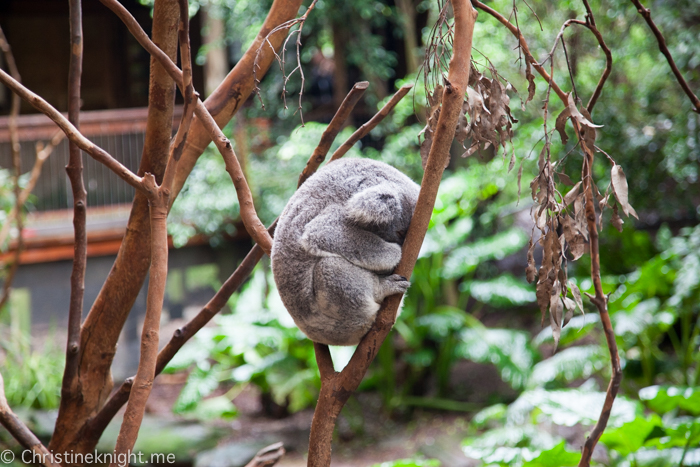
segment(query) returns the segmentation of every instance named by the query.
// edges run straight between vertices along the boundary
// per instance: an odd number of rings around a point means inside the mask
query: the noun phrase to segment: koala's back
[[[418,190],[417,185],[401,172],[386,164],[366,159],[346,159],[330,163],[307,180],[292,197],[281,215],[275,232],[272,253],[272,266],[275,280],[283,302],[299,327],[314,341],[335,344],[346,344],[355,339],[345,339],[343,334],[348,332],[344,327],[360,318],[338,316],[339,311],[321,309],[323,300],[316,296],[314,289],[314,270],[320,271],[318,262],[333,255],[311,254],[302,246],[301,238],[307,225],[324,211],[344,208],[345,203],[357,193],[380,184],[398,192],[407,190],[414,206]],[[374,274],[360,269],[352,274]],[[366,333],[367,323],[359,325]],[[327,337],[328,332],[337,336]],[[344,235],[339,229],[338,235]]]

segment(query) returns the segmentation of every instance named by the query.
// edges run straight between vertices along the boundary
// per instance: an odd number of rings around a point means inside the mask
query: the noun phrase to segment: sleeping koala
[[[385,297],[406,291],[409,285],[407,278],[391,273],[401,259],[401,247],[418,198],[419,186],[390,165],[367,159],[345,159],[331,163],[309,178],[292,197],[281,215],[275,233],[271,256],[273,274],[282,300],[298,327],[313,341],[330,345],[355,345],[368,332]]]

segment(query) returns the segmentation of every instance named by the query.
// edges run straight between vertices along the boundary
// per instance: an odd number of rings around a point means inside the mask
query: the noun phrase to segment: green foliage
[[[20,334],[13,333],[10,338],[0,341],[0,347],[3,351],[2,372],[5,385],[4,389],[8,404],[14,408],[19,407],[48,410],[58,408],[60,397],[60,391],[64,368],[65,356],[64,352],[53,344],[52,336],[46,339],[44,347],[37,349],[32,349],[28,341]]]
[[[481,327],[461,330],[460,341],[456,349],[456,354],[464,358],[481,363],[492,363],[499,369],[502,379],[510,384],[513,388],[519,389],[525,386],[535,357],[534,352],[529,345],[529,336],[526,332],[506,329],[489,329]]]

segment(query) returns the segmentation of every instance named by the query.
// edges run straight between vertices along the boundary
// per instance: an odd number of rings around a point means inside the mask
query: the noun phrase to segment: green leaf
[[[643,447],[649,436],[655,428],[660,427],[662,423],[660,418],[657,414],[653,414],[647,418],[641,417],[637,417],[632,421],[615,428],[607,429],[600,438],[600,442],[604,443],[607,447],[615,451],[621,455],[626,456],[637,451]]]
[[[527,391],[521,394],[519,398],[509,406],[508,415],[509,421],[523,420],[532,414],[539,415],[538,419],[543,418],[562,426],[573,426],[577,424],[594,425],[598,420],[605,398],[605,393],[592,391],[578,388],[580,389],[549,390],[539,389]],[[608,427],[616,427],[633,420],[642,413],[643,407],[638,401],[628,399],[619,395],[615,400],[608,423]]]
[[[191,413],[191,415],[200,420],[234,419],[238,414],[238,410],[230,400],[224,395],[205,399],[199,402]]]
[[[565,441],[562,441],[552,448],[541,452],[537,457],[524,463],[522,467],[565,467],[578,465],[581,455],[579,452],[567,450]]]
[[[482,302],[498,308],[505,307],[519,306],[535,302],[536,298],[534,287],[527,283],[517,279],[509,274],[504,274],[495,279],[484,281],[473,281],[461,283],[460,290],[468,292],[473,298]]]
[[[532,374],[528,383],[528,387],[532,388],[541,387],[548,383],[556,381],[560,381],[564,383],[568,383],[578,379],[586,379],[604,368],[607,364],[608,359],[607,352],[599,345],[589,345],[572,347],[560,351],[556,354],[549,358],[536,364],[533,369]]]
[[[511,465],[517,465],[537,458],[543,450],[548,450],[556,446],[561,438],[555,438],[549,433],[531,425],[521,426],[512,426],[512,425],[490,430],[478,437],[468,438],[463,441],[463,451],[466,456],[488,464]]]
[[[497,422],[502,423],[506,421],[507,407],[505,404],[496,404],[478,412],[472,419],[471,422],[476,428],[483,428],[491,422]]]
[[[210,368],[208,364],[205,365],[200,363],[189,376],[187,381],[173,407],[174,413],[182,413],[194,409],[197,404],[205,397],[210,394],[218,387],[220,367],[217,365]]]
[[[455,307],[441,306],[432,313],[421,316],[416,320],[417,326],[424,327],[432,338],[439,339],[447,337],[450,333],[460,330],[466,327],[483,327],[483,325],[471,315]]]
[[[442,276],[447,279],[452,279],[461,277],[473,271],[477,265],[484,261],[495,259],[501,259],[520,250],[528,242],[528,236],[521,230],[517,228],[513,228],[506,231],[487,238],[481,239],[470,244],[459,247],[452,251],[445,261],[442,273]]]
[[[502,329],[473,328],[462,331],[460,335],[461,340],[456,349],[456,354],[464,358],[480,363],[492,363],[499,369],[502,379],[516,389],[524,387],[530,374],[534,359],[534,352],[529,343],[530,337],[526,332]]]
[[[645,402],[647,406],[656,412],[663,414],[677,408],[684,410],[694,415],[700,415],[700,388],[695,387],[673,386],[657,386],[645,387],[639,391],[639,396],[641,400]]]

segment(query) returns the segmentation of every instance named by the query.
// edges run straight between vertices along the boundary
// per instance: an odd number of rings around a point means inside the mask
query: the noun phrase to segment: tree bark
[[[112,269],[86,319],[81,332],[78,383],[82,390],[79,399],[64,406],[49,447],[55,452],[87,452],[95,447],[82,443],[88,439],[81,434],[87,420],[97,412],[112,389],[111,366],[120,333],[145,279],[150,263],[151,230],[147,196],[137,190],[123,241]],[[152,173],[160,183],[166,165],[172,130],[172,120],[175,91],[174,82],[159,63],[152,57],[149,90],[149,107],[144,148],[138,174]],[[153,24],[153,39],[166,54],[176,59],[179,12],[177,0],[157,0],[154,5]]]
[[[455,33],[453,54],[442,97],[442,106],[433,143],[428,158],[415,211],[402,250],[401,261],[394,272],[407,277],[411,275],[431,217],[440,181],[447,161],[457,122],[467,88],[474,27],[477,13],[466,0],[453,0],[455,19]],[[322,382],[322,387],[312,423],[307,466],[314,467],[330,467],[332,435],[338,415],[352,393],[356,390],[384,340],[392,328],[402,296],[398,294],[386,298],[378,313],[377,319],[368,333],[361,341],[347,366],[339,373],[335,372],[328,347],[320,344],[314,344]]]

